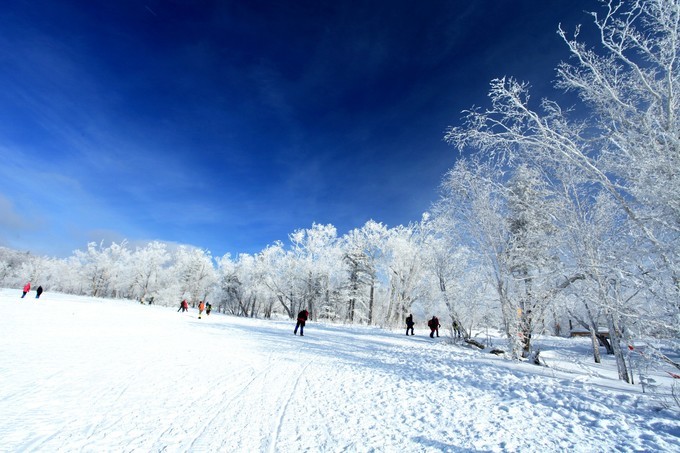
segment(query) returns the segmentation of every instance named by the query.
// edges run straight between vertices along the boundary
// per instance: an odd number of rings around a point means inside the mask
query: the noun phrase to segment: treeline
[[[217,311],[240,316],[270,318],[273,314],[292,317],[304,308],[309,309],[314,318],[337,322],[387,326],[403,324],[405,316],[414,309],[421,313],[446,312],[453,308],[465,322],[468,332],[483,320],[492,321],[496,303],[493,297],[480,297],[485,290],[481,272],[473,271],[468,249],[439,238],[433,242],[433,223],[426,214],[421,223],[393,228],[371,221],[339,238],[334,226],[314,224],[311,228],[298,230],[289,235],[289,244],[276,242],[258,253],[213,258],[209,251],[187,246],[174,246],[157,241],[131,249],[126,242],[107,244],[89,243],[86,250],[77,250],[67,259],[45,258],[0,247],[0,280],[4,286],[19,287],[27,281],[42,285],[46,290],[99,297],[135,299],[145,303],[173,306],[186,298],[192,305],[201,300],[210,300]],[[441,272],[437,255],[453,259],[458,274],[447,276],[435,274]],[[442,277],[458,294],[443,303],[440,286]],[[462,304],[463,299],[475,302]]]

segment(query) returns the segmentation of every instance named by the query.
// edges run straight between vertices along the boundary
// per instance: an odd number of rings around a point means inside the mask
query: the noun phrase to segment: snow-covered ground
[[[20,300],[20,290],[0,290],[0,452],[38,451],[162,451],[267,452],[328,451],[432,452],[441,451],[680,451],[680,424],[676,407],[663,407],[669,380],[660,373],[654,377],[662,386],[651,395],[642,393],[640,387],[617,382],[613,363],[607,356],[602,366],[591,365],[586,340],[558,339],[544,342],[542,355],[549,367],[518,363],[426,336],[421,322],[414,337],[375,328],[335,326],[309,322],[304,337],[294,336],[292,322],[246,319],[214,314],[199,321],[196,310],[180,314],[174,309],[133,303],[45,293],[39,301],[32,295]]]

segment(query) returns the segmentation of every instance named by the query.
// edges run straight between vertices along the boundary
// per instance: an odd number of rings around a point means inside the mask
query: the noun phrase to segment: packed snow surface
[[[182,314],[171,308],[141,305],[137,303],[45,293],[38,301],[31,294],[21,300],[19,290],[0,290],[0,452],[38,451],[241,452],[353,451],[408,452],[463,451],[680,451],[680,424],[676,407],[664,404],[665,398],[643,393],[640,387],[618,382],[610,357],[598,368],[590,365],[586,339],[557,339],[543,350],[547,367],[516,362],[448,342],[444,330],[440,339],[429,339],[422,321],[416,325],[416,336],[405,336],[403,332],[364,327],[350,327],[309,322],[302,337],[293,335],[293,322],[247,319],[213,313],[198,320],[196,309]]]

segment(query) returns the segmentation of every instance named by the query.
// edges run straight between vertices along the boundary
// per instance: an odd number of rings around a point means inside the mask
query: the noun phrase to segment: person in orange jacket
[[[22,298],[24,298],[28,292],[29,292],[31,287],[31,283],[29,282],[24,286],[23,291],[23,293],[21,297]]]
[[[198,314],[198,319],[201,319],[202,314],[205,309],[205,305],[204,301],[200,301],[198,305],[199,315]]]

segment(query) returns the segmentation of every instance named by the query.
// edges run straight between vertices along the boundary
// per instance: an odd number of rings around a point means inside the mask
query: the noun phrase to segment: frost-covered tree
[[[376,297],[376,287],[378,283],[379,261],[383,254],[384,245],[388,230],[382,223],[369,220],[364,226],[350,231],[343,237],[345,254],[344,259],[347,265],[348,280],[346,284],[348,301],[347,308],[347,320],[352,323],[355,318],[355,313],[359,313],[361,318],[365,319],[368,324],[373,324],[375,311]]]
[[[149,242],[144,248],[137,248],[130,260],[131,295],[141,301],[146,301],[158,297],[160,289],[167,284],[166,272],[171,258],[166,245],[158,241]]]
[[[573,111],[564,109],[555,101],[543,100],[535,106],[530,97],[528,85],[507,77],[491,81],[491,107],[469,111],[464,126],[450,128],[445,138],[461,149],[474,148],[486,158],[496,159],[504,165],[515,166],[522,163],[538,168],[557,183],[561,167],[569,167],[585,187],[590,184],[606,192],[634,228],[628,229],[623,244],[626,248],[635,247],[639,253],[626,253],[627,264],[617,263],[621,256],[609,255],[608,269],[623,268],[627,270],[605,279],[606,294],[619,306],[632,303],[646,291],[646,298],[656,299],[655,306],[664,306],[676,326],[674,336],[680,335],[680,282],[677,256],[680,244],[680,123],[678,119],[680,76],[678,57],[680,33],[680,0],[650,0],[605,3],[602,13],[591,13],[600,41],[594,46],[579,41],[579,28],[570,38],[564,30],[558,30],[571,52],[572,60],[559,64],[557,87],[577,94],[581,102]],[[566,275],[566,282],[573,281],[574,275]],[[619,373],[623,380],[626,374],[620,368]],[[646,282],[646,289],[639,288],[641,282]],[[613,318],[623,311],[616,309]]]
[[[246,289],[241,305],[243,316],[248,316],[253,317],[262,314],[268,319],[271,315],[273,302],[274,298],[269,295],[262,281],[262,273],[261,262],[256,255],[242,254],[238,257],[237,270],[241,283]]]
[[[519,322],[519,332],[522,345],[522,357],[528,357],[531,353],[531,338],[544,324],[546,313],[552,301],[556,275],[562,265],[556,255],[554,245],[559,241],[555,224],[555,209],[554,196],[547,182],[536,168],[525,165],[518,165],[512,172],[505,186],[507,203],[508,241],[507,258],[510,271],[513,277]]]
[[[119,297],[124,284],[124,271],[129,261],[129,252],[126,248],[126,241],[120,244],[114,243],[105,248],[103,242],[98,244],[94,242],[88,243],[86,251],[76,250],[74,255],[79,267],[79,273],[83,279],[83,290],[85,294],[97,297]]]
[[[431,217],[423,223],[424,236],[422,250],[424,268],[432,280],[432,287],[428,297],[433,300],[441,300],[446,308],[454,335],[467,340],[471,339],[473,329],[481,320],[480,313],[490,316],[489,308],[483,303],[484,281],[475,261],[475,255],[464,242],[462,236],[463,231],[459,226],[459,220],[454,207],[443,203],[438,203],[434,207]]]
[[[558,203],[550,181],[545,178],[540,171],[524,165],[510,169],[504,168],[497,160],[460,159],[442,182],[442,196],[434,208],[442,232],[447,224],[455,225],[456,235],[464,239],[469,249],[469,260],[487,276],[486,280],[495,290],[502,315],[503,325],[514,357],[529,357],[532,353],[532,335],[545,330],[548,313],[557,294],[569,285],[573,279],[564,277],[561,271],[563,264],[558,252],[561,238],[555,222]],[[478,293],[479,300],[486,300],[485,295]]]
[[[513,292],[516,287],[512,273],[512,265],[510,258],[511,235],[507,218],[507,202],[503,185],[503,172],[490,161],[483,161],[474,158],[459,160],[447,174],[442,183],[442,195],[435,208],[439,215],[456,220],[456,229],[482,264],[480,268],[485,272],[488,281],[494,289],[501,309],[504,330],[508,338],[513,355],[518,356],[524,347],[520,339],[521,325],[521,311]]]
[[[339,288],[333,287],[331,283],[337,283],[337,279],[333,278],[335,270],[342,261],[342,253],[339,247],[336,228],[332,225],[323,225],[314,223],[310,229],[299,229],[292,233],[289,237],[294,258],[297,264],[297,277],[299,292],[303,298],[301,307],[309,310],[312,318],[318,317],[319,312],[330,313],[337,300]]]
[[[22,275],[21,270],[21,265],[33,258],[31,254],[14,250],[4,247],[0,247],[0,282],[4,285],[13,287],[19,285],[22,281],[30,279],[31,275]]]
[[[677,250],[668,241],[678,237],[667,233],[680,231],[680,141],[680,120],[677,115],[680,105],[680,54],[680,3],[676,0],[641,0],[625,2],[608,2],[604,14],[591,13],[600,36],[599,49],[592,49],[577,40],[578,30],[571,39],[560,28],[560,34],[569,46],[574,62],[561,64],[558,69],[558,87],[576,92],[591,111],[590,143],[580,140],[575,143],[578,147],[563,147],[555,156],[558,161],[569,157],[613,195],[629,216],[658,248],[660,254],[669,259]]]
[[[175,253],[174,264],[170,271],[177,279],[177,288],[175,289],[178,299],[188,299],[193,307],[201,300],[205,301],[217,279],[213,265],[212,258],[209,252],[201,249],[184,246],[180,246]]]
[[[420,252],[421,242],[420,225],[409,225],[407,226],[399,226],[389,229],[384,251],[386,266],[386,272],[388,295],[387,308],[382,321],[388,325],[401,325],[415,302],[421,300],[425,290],[423,262]]]
[[[32,256],[26,260],[19,267],[18,274],[29,277],[25,279],[32,281],[34,287],[42,286],[44,291],[67,291],[76,293],[80,293],[80,279],[76,272],[76,268],[72,259],[64,260],[60,260],[55,258]]]
[[[218,301],[217,307],[218,312],[227,313],[237,315],[243,313],[242,306],[243,306],[242,285],[237,268],[237,263],[230,258],[232,257],[228,254],[216,259],[217,265],[217,286],[215,296]]]
[[[217,271],[218,279],[217,290],[215,295],[219,301],[218,311],[241,316],[251,317],[258,316],[262,307],[264,316],[270,318],[272,310],[271,302],[273,298],[268,296],[263,280],[263,274],[260,257],[247,254],[240,254],[235,262],[231,258],[228,254],[217,260]]]
[[[302,305],[302,301],[298,293],[296,282],[297,264],[292,254],[286,251],[282,242],[278,241],[264,248],[259,254],[258,259],[263,270],[262,275],[264,285],[278,302],[280,306],[288,317],[292,319],[298,312]]]

